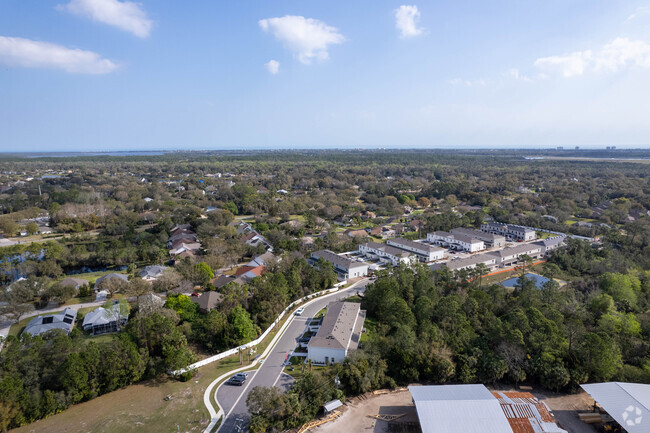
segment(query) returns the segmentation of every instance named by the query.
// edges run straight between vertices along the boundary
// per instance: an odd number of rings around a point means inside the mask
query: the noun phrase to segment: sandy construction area
[[[396,421],[406,424],[404,431],[415,432],[420,430],[412,424],[418,424],[417,413],[410,394],[406,388],[397,391],[377,395],[370,393],[351,399],[342,409],[341,417],[327,423],[309,430],[310,432],[325,433],[357,432],[380,433],[389,433],[388,422],[373,418],[368,415],[388,414],[392,415],[405,414]],[[577,411],[589,411],[593,405],[593,401],[589,395],[583,392],[569,395],[565,394],[558,394],[540,390],[531,391],[539,400],[544,402],[552,411],[559,425],[570,433],[597,433],[593,426],[584,423],[578,419]],[[513,391],[513,388],[505,387],[497,387],[497,391]]]
[[[399,418],[398,422],[418,422],[417,414],[409,391],[407,389],[379,395],[367,394],[363,397],[357,397],[348,402],[343,408],[343,413],[339,418],[310,430],[310,432],[325,433],[360,432],[385,433],[389,432],[387,422],[367,416],[380,414],[389,415],[406,414]]]

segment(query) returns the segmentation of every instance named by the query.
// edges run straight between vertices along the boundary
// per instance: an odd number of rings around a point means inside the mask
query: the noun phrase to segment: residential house
[[[358,249],[359,253],[371,258],[379,258],[382,262],[389,263],[394,266],[398,266],[402,264],[409,266],[413,264],[417,261],[417,257],[409,252],[384,244],[373,242],[369,242],[364,244],[359,244]]]
[[[328,365],[342,362],[350,352],[357,349],[364,324],[366,312],[360,309],[361,304],[348,302],[330,302],[327,307],[327,312],[317,333],[310,340],[307,346],[308,350],[307,358],[314,363]]]
[[[235,270],[235,277],[245,276],[248,279],[252,279],[261,276],[261,275],[265,268],[264,265],[254,266],[244,265],[246,266],[242,266]]]
[[[157,265],[150,265],[152,266],[147,266],[140,271],[139,274],[141,278],[147,281],[154,281],[161,277],[166,269],[169,269],[165,266]]]
[[[437,232],[427,234],[427,241],[440,245],[449,247],[451,249],[456,249],[471,252],[476,252],[486,249],[484,241],[475,238],[464,234],[453,234],[443,231],[435,231]]]
[[[507,224],[495,222],[489,222],[481,225],[481,230],[487,233],[491,233],[504,236],[508,239],[519,241],[530,241],[536,239],[536,232],[529,228],[512,224]]]
[[[212,310],[216,308],[222,301],[224,297],[221,293],[210,291],[202,293],[199,297],[193,296],[191,297],[191,301],[198,304],[200,311],[207,314]]]
[[[232,282],[236,279],[235,278],[230,276],[224,275],[218,275],[218,276],[211,280],[210,284],[216,288],[216,289],[220,289],[231,282]]]
[[[567,237],[563,235],[559,235],[534,242],[534,245],[537,245],[541,247],[541,251],[542,255],[548,255],[552,251],[563,245],[566,238]]]
[[[174,243],[174,244],[169,252],[171,256],[177,256],[185,251],[189,251],[193,253],[197,252],[201,248],[201,244],[197,242],[187,243],[181,240]]]
[[[267,266],[276,263],[282,260],[269,251],[257,256],[246,265],[255,267],[259,266]]]
[[[534,259],[538,259],[542,257],[542,246],[533,243],[529,244],[524,244],[506,248],[501,250],[485,254],[486,256],[490,255],[496,258],[496,264],[502,267],[510,266],[517,264],[522,256],[526,255]]]
[[[450,230],[451,235],[461,235],[468,236],[472,238],[477,239],[484,242],[487,248],[492,248],[497,247],[501,248],[506,246],[506,240],[505,236],[495,234],[473,229],[468,228],[458,227]]]
[[[89,286],[89,281],[84,279],[77,278],[73,278],[69,277],[69,278],[62,279],[59,284],[63,286],[69,286],[73,287],[77,290],[81,287],[85,286]]]
[[[104,281],[115,279],[118,279],[128,283],[128,277],[126,274],[110,273],[106,275],[99,278],[95,281],[95,287],[97,287]]]
[[[463,258],[455,258],[445,263],[432,265],[430,269],[436,270],[446,268],[452,271],[458,271],[466,269],[472,269],[481,264],[485,265],[489,273],[498,267],[498,266],[496,257],[486,254],[479,254]]]
[[[445,250],[441,248],[430,245],[401,238],[397,238],[393,239],[386,240],[387,245],[403,250],[408,251],[414,254],[423,262],[430,262],[443,259]]]
[[[338,255],[328,250],[320,250],[318,251],[312,252],[309,260],[310,264],[315,265],[320,258],[333,264],[335,270],[340,280],[346,280],[350,278],[354,278],[366,276],[368,273],[369,264],[362,261],[355,261]]]
[[[75,321],[77,315],[77,311],[71,308],[67,308],[62,311],[55,314],[36,317],[30,320],[24,330],[24,332],[34,336],[41,335],[47,332],[58,328],[68,334],[72,331]]]
[[[97,335],[114,332],[119,332],[124,325],[128,322],[128,304],[115,301],[114,304],[106,308],[100,307],[84,316],[83,327],[84,331],[89,332],[93,335]]]

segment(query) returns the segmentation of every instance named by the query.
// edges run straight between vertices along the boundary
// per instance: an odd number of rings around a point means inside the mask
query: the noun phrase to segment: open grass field
[[[203,403],[203,395],[210,382],[220,375],[240,366],[239,356],[235,355],[198,369],[197,375],[188,382],[183,382],[167,378],[151,380],[127,387],[71,407],[63,412],[12,431],[16,433],[59,432],[64,433],[73,432],[96,433],[165,432],[201,432],[209,422],[209,414]],[[111,337],[109,334],[95,338]],[[173,397],[169,400],[164,399],[169,395]],[[265,343],[271,342],[272,336]],[[260,346],[259,353],[264,348]]]
[[[209,414],[203,403],[203,394],[208,385],[214,378],[215,365],[201,368],[196,377],[185,383],[170,379],[157,379],[130,386],[99,397],[93,400],[73,406],[63,412],[12,431],[18,433],[57,432],[63,433],[74,432],[101,433],[154,432],[201,432],[209,422]],[[169,395],[173,396],[169,401],[164,400]]]

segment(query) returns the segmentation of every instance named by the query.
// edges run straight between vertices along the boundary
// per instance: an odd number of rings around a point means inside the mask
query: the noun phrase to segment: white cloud
[[[462,85],[466,87],[482,87],[487,85],[487,80],[483,79],[468,80],[460,78],[455,78],[448,81],[450,85],[457,86]]]
[[[507,71],[507,75],[517,81],[528,82],[532,82],[533,80],[532,78],[522,74],[520,72],[517,68],[513,68]],[[540,73],[540,76],[537,78],[542,78]]]
[[[301,16],[292,16],[288,15],[283,17],[263,19],[259,21],[259,25],[263,30],[272,34],[285,45],[286,48],[296,53],[299,61],[305,64],[309,64],[312,59],[325,60],[329,57],[328,52],[329,45],[342,43],[345,39],[336,28],[327,25],[319,20],[308,18]]]
[[[554,72],[559,72],[565,77],[580,76],[588,72],[615,72],[628,67],[650,68],[650,44],[639,40],[631,40],[627,38],[617,38],[595,51],[590,50],[580,51],[560,56],[553,56],[536,59],[535,64],[538,68]]]
[[[640,7],[626,19],[625,22],[628,22],[649,14],[650,14],[650,7]]]
[[[0,36],[0,63],[12,66],[31,68],[38,68],[61,69],[69,73],[90,74],[103,74],[113,72],[117,67],[116,63],[104,58],[94,52],[68,48],[55,44],[20,38]]]
[[[409,38],[417,36],[423,33],[424,29],[416,26],[420,18],[420,13],[416,5],[403,5],[395,10],[396,27],[401,33],[400,38]]]
[[[280,64],[277,60],[271,60],[265,64],[265,68],[267,69],[269,73],[273,74],[277,74],[279,72],[279,68]]]
[[[59,9],[67,11],[74,14],[87,17],[92,19],[121,29],[131,33],[141,38],[145,38],[149,36],[152,26],[152,22],[147,16],[144,10],[140,4],[128,1],[108,0],[71,0],[68,4],[59,6]]]

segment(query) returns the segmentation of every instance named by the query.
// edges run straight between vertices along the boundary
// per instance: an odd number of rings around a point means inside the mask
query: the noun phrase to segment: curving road
[[[330,302],[354,295],[357,291],[363,293],[370,280],[363,279],[348,288],[313,300],[304,306],[305,310],[302,316],[293,316],[290,323],[282,335],[277,341],[257,370],[250,372],[245,385],[240,387],[223,384],[215,390],[215,398],[225,413],[223,421],[217,432],[228,433],[232,432],[247,431],[247,427],[249,416],[246,404],[246,400],[249,393],[255,386],[279,386],[287,389],[293,381],[291,377],[283,373],[283,363],[292,352],[296,344],[296,338],[302,335],[310,318],[323,308]]]

